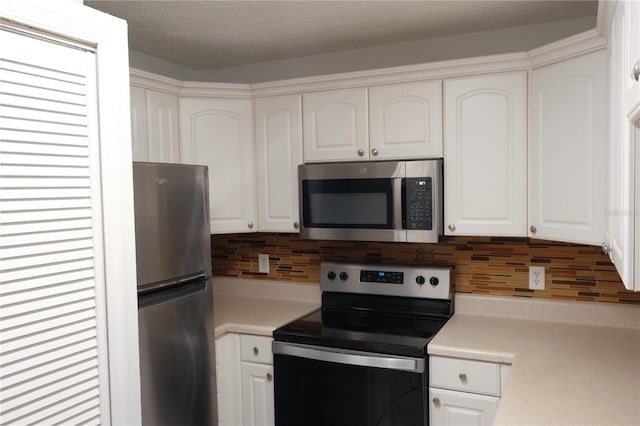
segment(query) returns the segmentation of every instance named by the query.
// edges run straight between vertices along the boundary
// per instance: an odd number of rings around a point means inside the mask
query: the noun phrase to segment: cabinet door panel
[[[605,120],[601,119],[605,116],[605,52],[601,51],[538,69],[532,72],[531,93],[531,176],[530,223],[535,229],[530,236],[554,240],[600,245],[604,239],[604,196]]]
[[[148,161],[154,162],[173,163],[180,163],[180,155],[178,117],[178,101],[177,96],[151,90],[146,90],[146,96],[148,139],[149,137],[148,150]]]
[[[301,95],[297,95],[257,99],[255,103],[256,123],[256,137],[257,189],[259,220],[258,227],[260,231],[284,232],[298,232],[299,215],[298,198],[297,166],[302,163]]]
[[[640,82],[633,77],[633,70],[635,65],[640,63],[640,2],[636,0],[624,0],[624,4],[618,4],[619,7],[625,6],[625,26],[624,28],[627,45],[624,69],[622,74],[625,78],[626,104],[626,114],[630,115],[633,114],[636,119],[640,118]]]
[[[181,145],[184,163],[208,165],[209,171],[211,233],[242,232],[255,232],[255,169],[253,145],[252,101],[236,100],[206,100],[185,98],[181,100]]]
[[[433,81],[391,85],[369,88],[370,153],[370,159],[401,159],[435,157],[442,157],[443,152],[442,143],[442,96],[441,89],[442,81]]]
[[[624,28],[626,6],[625,2],[618,2],[613,20],[609,37],[609,80],[611,99],[610,111],[609,156],[607,178],[607,196],[606,233],[605,240],[609,250],[609,255],[619,274],[623,283],[629,288],[633,287],[634,272],[633,249],[633,216],[625,213],[633,210],[633,145],[631,136],[628,130],[630,126],[624,112],[625,82],[627,78],[625,66],[625,50],[626,46]]]
[[[452,235],[500,235],[523,236],[526,232],[526,74],[521,72],[495,76],[450,80],[445,83],[445,137],[444,148],[445,170],[445,215],[446,233]]]
[[[273,373],[273,365],[258,364],[243,362],[241,367],[242,371],[242,392],[243,414],[243,424],[247,426],[270,426],[275,424],[274,413],[274,396]]]
[[[130,111],[131,119],[132,153],[133,161],[149,161],[148,154],[147,121],[146,94],[146,90],[143,88],[132,86],[130,88]]]
[[[429,393],[430,405],[429,409],[430,419],[430,426],[470,426],[474,425],[479,426],[491,425],[495,416],[499,398],[481,395],[446,390],[435,388],[429,388]]]
[[[304,162],[339,161],[348,161],[368,159],[368,128],[367,105],[367,89],[362,88],[303,94]],[[360,149],[363,155],[357,154]]]

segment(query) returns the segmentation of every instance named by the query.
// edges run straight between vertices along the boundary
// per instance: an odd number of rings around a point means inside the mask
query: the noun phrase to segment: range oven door
[[[275,341],[273,345],[274,358],[275,418],[277,426],[374,425],[400,425],[407,426],[428,424],[428,377],[424,359],[411,358],[294,344]]]

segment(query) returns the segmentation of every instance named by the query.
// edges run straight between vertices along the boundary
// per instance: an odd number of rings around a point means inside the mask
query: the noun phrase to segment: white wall
[[[238,83],[251,83],[327,74],[423,63],[445,60],[529,50],[596,27],[596,17],[588,17],[541,24],[501,29],[436,38],[389,44],[366,48],[339,51],[317,55],[210,70],[194,70],[134,51],[130,51],[130,65],[135,68],[163,75],[181,80]]]

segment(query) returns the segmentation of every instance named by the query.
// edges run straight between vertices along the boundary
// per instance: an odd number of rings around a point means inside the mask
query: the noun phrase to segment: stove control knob
[[[333,281],[336,277],[336,273],[333,271],[329,271],[327,275],[327,277],[328,279]]]
[[[433,276],[429,279],[429,283],[433,286],[437,286],[439,283],[439,279],[437,277]]]
[[[341,272],[339,275],[339,276],[342,281],[346,281],[348,278],[348,274],[345,272]]]
[[[416,277],[416,283],[420,285],[423,285],[426,281],[424,277],[425,276],[420,275]]]

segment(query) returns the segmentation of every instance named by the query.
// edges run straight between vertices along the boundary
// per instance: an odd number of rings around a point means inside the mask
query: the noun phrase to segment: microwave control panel
[[[433,208],[432,177],[424,177],[422,178],[406,178],[402,179],[402,194],[403,214],[402,225],[404,229],[411,230],[433,230]]]

